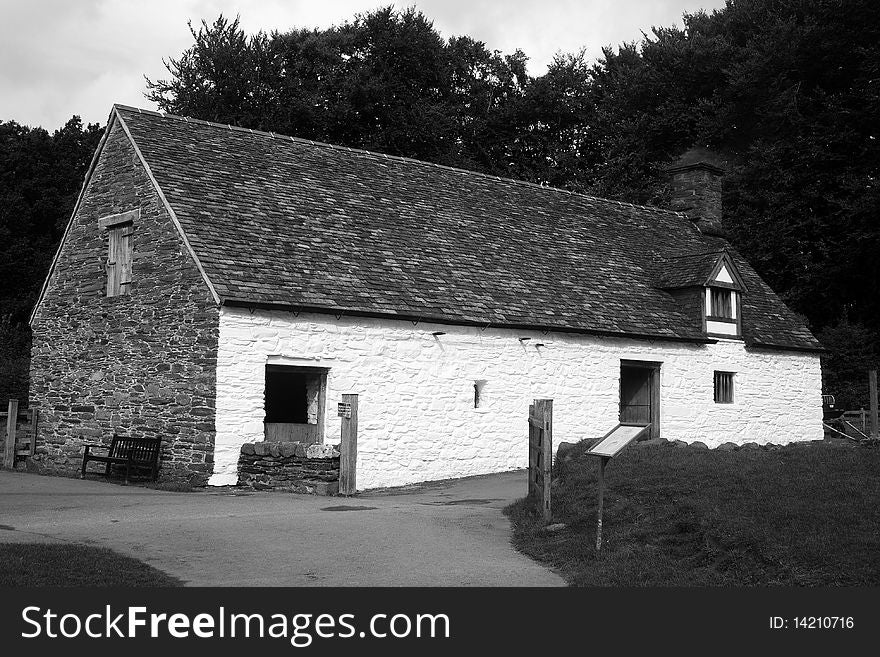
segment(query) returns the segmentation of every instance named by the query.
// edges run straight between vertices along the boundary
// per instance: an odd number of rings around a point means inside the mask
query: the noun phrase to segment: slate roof
[[[717,251],[686,216],[657,208],[637,206],[422,162],[117,106],[116,110],[149,166],[223,304],[244,304],[455,323],[519,327],[708,342],[696,320],[682,313],[672,296],[658,287],[654,264],[658,259]],[[815,349],[819,343],[738,254],[732,254],[749,291],[743,298],[744,338],[749,345]]]

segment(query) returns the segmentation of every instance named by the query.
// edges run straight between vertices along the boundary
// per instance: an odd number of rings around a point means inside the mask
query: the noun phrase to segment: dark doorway
[[[653,362],[631,361],[621,361],[620,388],[620,406],[619,421],[623,424],[651,424],[650,430],[644,439],[652,439],[659,438],[660,432],[659,373],[661,364]]]
[[[270,441],[297,441],[309,443],[323,443],[324,414],[327,370],[322,368],[295,367],[280,365],[267,365],[265,377],[265,440]]]

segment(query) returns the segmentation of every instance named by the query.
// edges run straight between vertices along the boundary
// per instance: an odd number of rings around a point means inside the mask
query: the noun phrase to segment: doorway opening
[[[266,365],[265,377],[264,406],[265,410],[264,429],[264,437],[267,442],[300,442],[311,444],[324,443],[324,427],[327,369],[278,365]]]
[[[620,374],[620,400],[619,423],[624,424],[638,424],[642,425],[650,423],[651,427],[642,440],[660,438],[660,363],[656,362],[622,360]]]

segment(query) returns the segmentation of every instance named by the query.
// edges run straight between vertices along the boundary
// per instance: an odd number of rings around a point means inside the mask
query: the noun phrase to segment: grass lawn
[[[109,549],[72,544],[12,543],[0,543],[0,586],[21,587],[29,586],[38,587],[48,586],[71,587],[102,586],[142,587],[181,586],[181,581],[136,559],[122,555]]]
[[[505,509],[512,521],[515,548],[555,568],[574,586],[880,585],[880,448],[877,444],[825,441],[770,449],[723,451],[664,443],[631,445],[607,465],[602,554],[598,558],[595,549],[598,458],[582,454],[588,445],[582,443],[555,464],[552,492],[553,522],[567,525],[562,531],[545,532],[530,500],[520,500]]]

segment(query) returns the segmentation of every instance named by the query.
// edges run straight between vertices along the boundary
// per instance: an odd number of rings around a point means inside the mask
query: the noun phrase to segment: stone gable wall
[[[112,128],[33,322],[30,404],[40,410],[35,466],[41,470],[72,474],[80,467],[83,442],[108,444],[113,434],[163,436],[160,478],[184,478],[202,484],[212,470],[214,437],[214,397],[219,313],[207,287],[119,123]],[[140,208],[140,218],[133,223],[133,251],[131,295],[106,297],[107,231],[98,227],[100,217]]]

